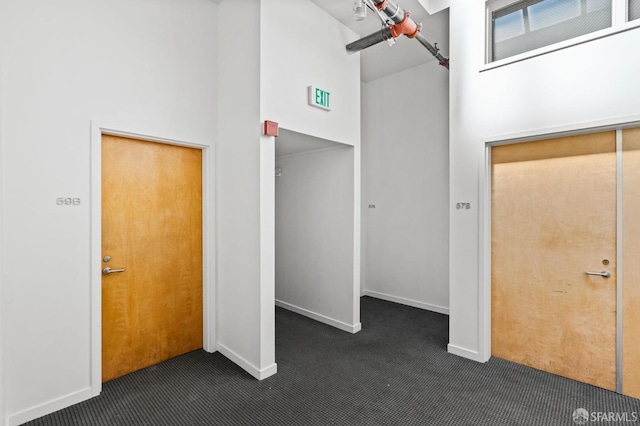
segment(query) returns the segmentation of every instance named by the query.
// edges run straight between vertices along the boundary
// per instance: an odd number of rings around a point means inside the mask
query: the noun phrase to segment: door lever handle
[[[600,272],[585,271],[586,274],[589,275],[595,276],[610,277],[611,275],[610,271],[604,270]]]
[[[109,267],[105,267],[102,272],[104,275],[108,275],[112,273],[117,273],[124,272],[125,270],[125,268],[117,269],[112,269]]]

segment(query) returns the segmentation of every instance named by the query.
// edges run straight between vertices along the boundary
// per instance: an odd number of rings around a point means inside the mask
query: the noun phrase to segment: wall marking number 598
[[[79,198],[65,197],[60,197],[56,199],[56,205],[63,206],[77,206],[81,204],[81,199]]]

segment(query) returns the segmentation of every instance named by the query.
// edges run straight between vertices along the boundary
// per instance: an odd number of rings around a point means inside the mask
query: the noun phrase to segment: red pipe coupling
[[[391,33],[394,38],[398,38],[402,35],[406,35],[409,38],[415,38],[420,30],[417,24],[409,17],[410,13],[405,10],[405,16],[403,20],[399,23],[395,24],[390,27]]]

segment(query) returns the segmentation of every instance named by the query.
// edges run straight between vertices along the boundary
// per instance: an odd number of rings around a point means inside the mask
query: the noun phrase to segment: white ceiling
[[[361,80],[367,82],[407,69],[433,61],[437,65],[435,58],[416,40],[409,39],[403,36],[396,40],[395,45],[391,47],[385,42],[379,44],[366,49],[361,52]],[[444,56],[448,58],[449,20],[448,9],[430,15],[422,5],[425,0],[394,0],[400,7],[409,11],[413,20],[418,23],[422,23],[422,33],[432,44],[436,43]],[[352,17],[353,9],[353,0],[311,0],[318,6],[361,36],[365,36],[381,28],[381,22],[377,15],[368,9],[366,20],[361,21],[353,21]]]
[[[292,131],[281,128],[279,130],[279,135],[276,139],[275,148],[275,152],[276,158],[322,149],[342,147],[347,147],[348,145],[335,142]]]

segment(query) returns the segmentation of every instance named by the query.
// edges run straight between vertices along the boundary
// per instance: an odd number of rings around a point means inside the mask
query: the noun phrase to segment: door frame
[[[561,126],[536,129],[521,132],[492,136],[484,138],[481,157],[479,199],[479,239],[478,262],[479,266],[478,277],[479,288],[478,311],[479,355],[482,362],[488,361],[491,357],[491,242],[491,220],[492,216],[491,207],[491,191],[492,183],[491,166],[491,148],[496,146],[536,141],[566,136],[570,136],[616,130],[617,182],[621,181],[621,164],[622,160],[621,149],[621,131],[626,128],[640,127],[640,114],[630,116],[619,117],[603,120],[577,123]],[[620,237],[622,233],[622,186],[617,184],[617,283],[617,308],[616,331],[617,335],[616,362],[616,391],[621,392],[622,368],[621,333],[622,325],[622,241]]]
[[[217,351],[216,338],[216,320],[215,243],[215,186],[212,179],[214,171],[214,146],[178,138],[157,137],[157,133],[146,130],[134,129],[130,126],[118,125],[107,125],[91,121],[90,200],[90,311],[90,369],[91,391],[93,396],[99,395],[102,389],[102,262],[101,258],[102,246],[102,169],[101,165],[102,155],[102,135],[118,136],[152,142],[198,149],[202,151],[202,215],[203,221],[202,234],[203,278],[203,349],[208,352]]]

